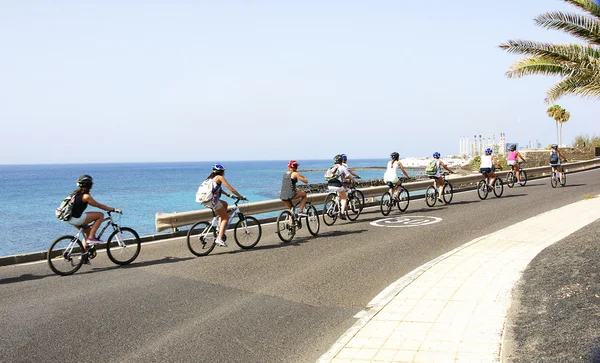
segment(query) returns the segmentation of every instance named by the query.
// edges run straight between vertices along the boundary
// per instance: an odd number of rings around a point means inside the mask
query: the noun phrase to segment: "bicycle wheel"
[[[306,213],[307,215],[306,219],[306,223],[309,233],[314,236],[317,236],[319,232],[320,228],[320,221],[317,209],[313,206],[312,205],[307,208]]]
[[[356,190],[354,194],[358,199],[360,202],[360,204],[361,212],[364,207],[365,202],[364,195],[360,190]]]
[[[294,217],[290,211],[284,209],[279,215],[276,222],[277,230],[277,234],[283,243],[289,242],[292,240],[296,232],[296,229]]]
[[[489,192],[486,180],[482,180],[480,181],[479,182],[477,188],[478,195],[481,200],[485,200],[487,197]]]
[[[453,197],[453,188],[451,184],[452,183],[446,183],[444,189],[443,196],[442,196],[445,203],[448,204],[452,201]]]
[[[236,243],[240,248],[245,249],[249,249],[254,247],[259,241],[262,235],[262,229],[259,221],[255,218],[251,216],[244,216],[242,220],[241,218],[236,224],[234,228],[234,239]]]
[[[429,186],[426,191],[425,194],[425,199],[426,203],[429,207],[433,207],[436,203],[437,199],[436,194],[436,187],[432,186]]]
[[[509,188],[511,188],[513,187],[515,183],[514,176],[513,172],[508,172],[506,178],[506,183]]]
[[[347,203],[346,216],[347,216],[349,220],[353,221],[357,220],[357,219],[361,213],[363,208],[363,203],[362,203],[357,191],[357,193],[354,193],[351,198],[348,199]]]
[[[404,212],[407,209],[410,202],[410,196],[408,190],[403,187],[401,187],[401,188],[398,195],[397,205],[400,212]]]
[[[380,207],[381,213],[385,216],[389,215],[390,212],[392,207],[392,198],[390,193],[389,192],[385,192],[382,196],[380,202]]]
[[[61,237],[60,237],[53,242],[49,248],[47,254],[47,259],[50,269],[56,274],[64,276],[73,274],[82,266],[82,258],[83,246],[81,241],[73,236],[66,235]]]
[[[324,203],[323,212],[322,211],[324,223],[329,226],[334,224],[338,217],[338,208],[337,203],[335,199],[337,194],[331,192],[326,198]]]
[[[205,222],[198,222],[191,227],[188,231],[187,236],[187,245],[191,253],[197,256],[204,256],[209,254],[215,247],[216,231],[209,223]]]
[[[563,188],[566,184],[566,173],[563,169],[562,178],[561,182],[560,180],[560,184]]]
[[[520,183],[518,183],[522,186],[525,186],[527,182],[527,173],[523,170],[521,170],[520,173]]]
[[[120,227],[119,230],[115,230],[109,237],[107,244],[107,255],[112,262],[119,265],[126,265],[134,261],[140,253],[141,247],[141,241],[137,232],[131,228],[127,227]]]
[[[493,192],[496,197],[501,197],[503,193],[503,182],[501,178],[497,177],[494,183],[494,185]]]
[[[551,184],[552,188],[556,188],[556,187],[558,183],[558,177],[557,172],[553,172],[551,176]]]

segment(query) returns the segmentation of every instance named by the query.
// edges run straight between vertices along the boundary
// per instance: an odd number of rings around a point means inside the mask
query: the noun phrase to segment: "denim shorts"
[[[488,174],[492,172],[493,171],[492,168],[480,168],[480,173],[484,173]]]
[[[86,219],[87,213],[81,213],[83,214],[79,217],[72,217],[66,222],[74,226],[78,227],[84,224]]]

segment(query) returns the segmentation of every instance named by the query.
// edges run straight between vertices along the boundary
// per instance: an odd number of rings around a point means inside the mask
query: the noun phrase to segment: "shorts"
[[[340,186],[328,185],[328,190],[332,192],[338,192],[347,190],[344,188],[346,187]]]
[[[215,211],[220,209],[224,207],[224,206],[219,198],[216,203],[214,207],[212,204],[212,202],[205,202],[201,203],[206,207],[215,210]]]
[[[480,173],[484,174],[482,173],[484,173],[488,174],[492,172],[493,171],[492,168],[480,168]]]
[[[516,165],[516,160],[510,160],[508,162],[507,160],[507,164],[510,166],[512,166]]]
[[[550,164],[551,167],[559,167],[562,165],[559,163],[555,163],[557,164]]]
[[[83,214],[79,217],[72,217],[68,220],[66,222],[76,227],[82,226],[85,222],[87,215],[87,213],[81,213]]]
[[[396,183],[397,183],[399,179],[397,175],[393,175],[395,176],[391,178],[384,178],[384,182],[389,183],[390,183],[390,182],[395,184]]]
[[[441,177],[436,175],[433,175],[429,176],[429,179],[436,179],[436,180],[440,178]]]

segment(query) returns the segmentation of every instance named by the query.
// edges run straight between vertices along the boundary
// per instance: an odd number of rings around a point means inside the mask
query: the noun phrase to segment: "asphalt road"
[[[526,187],[505,188],[504,196],[480,201],[475,191],[457,193],[449,206],[427,207],[422,199],[413,201],[405,214],[394,211],[387,217],[381,215],[378,208],[367,209],[357,222],[338,221],[332,228],[321,225],[321,234],[313,239],[304,228],[290,244],[280,244],[273,225],[263,225],[263,236],[257,247],[248,251],[240,250],[231,239],[229,248],[216,248],[210,256],[196,258],[188,251],[184,239],[142,245],[142,253],[130,267],[115,267],[103,253],[72,276],[60,277],[53,274],[45,263],[0,267],[0,361],[13,362],[186,362],[314,362],[356,321],[354,317],[384,288],[415,268],[471,240],[562,205],[581,200],[584,195],[600,194],[600,169],[569,175],[567,187],[552,189],[548,179],[530,181]],[[403,228],[397,223],[370,223],[386,218],[410,218],[417,221],[420,216],[440,218],[437,223]]]

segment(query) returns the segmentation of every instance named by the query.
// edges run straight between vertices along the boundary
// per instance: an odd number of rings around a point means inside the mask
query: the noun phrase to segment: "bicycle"
[[[131,263],[138,257],[141,247],[141,241],[138,234],[134,229],[127,227],[120,227],[114,220],[112,216],[113,211],[108,211],[108,217],[103,219],[102,223],[107,222],[96,236],[99,240],[110,225],[112,231],[106,243],[98,243],[92,244],[88,243],[88,251],[84,252],[82,241],[85,237],[84,231],[90,227],[90,225],[84,225],[79,227],[76,235],[65,235],[58,238],[52,243],[47,252],[47,260],[50,268],[54,273],[64,276],[73,274],[81,267],[87,254],[88,261],[95,258],[97,254],[97,246],[106,246],[107,255],[112,262],[118,265],[126,265]]]
[[[307,201],[305,205],[306,216],[300,218],[295,214],[295,210],[301,201],[300,199],[291,209],[282,211],[277,218],[277,233],[282,242],[286,243],[292,240],[298,229],[302,229],[302,218],[304,218],[309,232],[312,236],[317,236],[320,228],[320,221],[316,207],[313,206],[310,200]]]
[[[390,186],[390,191],[386,191],[382,196],[380,202],[380,208],[381,212],[384,216],[388,216],[394,206],[397,206],[400,212],[405,212],[410,202],[410,196],[408,190],[402,186],[402,179],[400,179],[400,183],[398,187],[398,191],[393,192],[394,185]],[[393,195],[389,192],[392,191]],[[387,184],[390,185],[391,183]]]
[[[425,193],[425,198],[426,204],[430,207],[434,207],[439,197],[438,187],[434,179],[433,185],[428,187]],[[445,204],[451,203],[453,196],[453,187],[451,183],[447,181],[446,176],[449,175],[449,172],[444,172],[439,176],[443,179],[444,189],[442,197]]]
[[[351,221],[355,221],[363,210],[364,204],[364,196],[362,192],[356,189],[354,184],[350,184],[348,188],[349,191],[348,195],[347,206],[345,213],[346,217]],[[330,226],[334,224],[341,212],[341,199],[337,193],[333,192],[325,197],[323,212],[323,220],[326,225]]]
[[[561,181],[559,173],[556,168],[553,165],[552,169],[551,180],[551,184],[552,188],[556,188],[556,187],[559,183],[563,188],[566,184],[566,172],[563,166],[562,169],[562,179]]]
[[[202,221],[196,223],[188,230],[187,237],[187,245],[191,253],[197,256],[206,256],[215,248],[220,217],[213,212],[214,218],[209,222]],[[234,239],[237,245],[243,249],[249,249],[254,247],[260,240],[262,233],[260,222],[255,218],[251,216],[247,216],[242,213],[238,205],[240,198],[235,198],[233,210],[229,211],[230,217],[225,228],[227,230],[235,216],[239,219],[234,228]],[[223,242],[227,241],[226,235],[223,235]]]
[[[488,184],[489,177],[487,177],[479,182],[477,188],[478,195],[481,200],[485,200],[490,192],[493,190],[494,195],[498,198],[502,196],[503,192],[503,182],[500,177],[496,177],[493,188]]]
[[[525,186],[527,182],[527,175],[526,171],[522,169],[521,164],[524,162],[517,162],[518,169],[520,177],[520,181],[518,185]],[[514,171],[513,172],[511,167],[511,171],[507,173],[506,179],[506,183],[509,188],[512,188],[517,181],[516,175]]]

